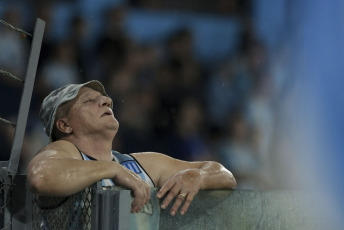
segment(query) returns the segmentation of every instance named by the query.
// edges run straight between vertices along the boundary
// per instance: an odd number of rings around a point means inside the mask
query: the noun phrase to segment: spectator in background
[[[210,120],[213,126],[221,127],[227,118],[228,113],[232,112],[234,108],[241,105],[246,103],[249,94],[251,89],[252,81],[251,75],[246,71],[245,64],[244,60],[240,57],[234,57],[236,58],[229,59],[219,66],[210,77],[207,89],[207,106],[209,110]]]
[[[183,100],[188,97],[199,98],[201,104],[203,105],[204,74],[200,64],[194,55],[193,48],[194,45],[192,35],[189,29],[181,29],[172,34],[167,40],[165,47],[164,58],[157,69],[156,76],[156,90],[158,94],[158,107],[159,109],[154,116],[154,126],[161,143],[173,143],[172,139],[178,139],[182,140],[185,137],[177,137],[181,134],[178,130],[176,121],[177,111],[183,107]],[[168,152],[177,152],[165,149]]]
[[[70,26],[68,34],[69,35],[67,39],[72,46],[74,47],[75,53],[75,61],[78,67],[82,81],[86,81],[89,77],[88,78],[89,72],[88,74],[89,68],[86,67],[89,63],[90,49],[88,42],[89,42],[88,38],[89,33],[87,21],[85,20],[81,17],[77,15],[70,19],[70,23],[69,24]]]
[[[0,69],[8,72],[20,79],[25,79],[25,72],[27,64],[28,56],[28,46],[29,44],[28,39],[22,39],[21,34],[0,23]],[[10,116],[17,115],[18,110],[21,96],[21,92],[22,84],[19,82],[0,73],[0,92],[2,96],[1,98],[11,98],[11,101],[2,99],[0,101],[0,105],[1,109],[0,116],[8,119]],[[4,12],[3,19],[15,27],[21,27],[22,23],[20,12],[17,8],[10,8]]]
[[[167,43],[166,58],[166,63],[170,66],[175,78],[177,79],[176,86],[178,91],[185,95],[201,96],[203,92],[204,86],[204,74],[201,65],[195,57],[193,50],[194,45],[192,33],[189,29],[185,28],[178,31],[169,38]]]
[[[46,87],[47,91],[58,88],[64,85],[72,83],[78,83],[82,80],[80,75],[78,66],[76,60],[76,50],[74,46],[70,42],[66,41],[67,42],[61,42],[56,45],[50,59],[48,60],[42,68],[41,75],[42,81]]]
[[[269,98],[271,86],[271,79],[265,75],[261,82],[256,85],[253,91],[247,106],[248,110],[249,121],[252,127],[252,131],[254,146],[256,152],[260,160],[260,170],[266,181],[273,182],[271,167],[272,163],[270,160],[272,158],[271,154],[272,142],[274,126],[274,117],[271,106],[271,102]]]
[[[161,64],[157,69],[156,82],[155,90],[158,95],[157,100],[158,98],[158,108],[159,108],[153,116],[154,124],[154,128],[157,136],[161,139],[166,139],[170,135],[173,128],[173,116],[175,116],[177,106],[180,95],[178,90],[176,90],[178,81],[176,77],[173,72],[173,70],[171,66],[165,64]]]
[[[42,41],[42,45],[40,55],[40,64],[38,67],[38,74],[40,71],[40,67],[44,65],[46,61],[50,59],[56,44],[59,40],[54,30],[53,17],[54,10],[56,5],[56,2],[50,1],[44,1],[40,0],[35,2],[33,11],[35,15],[45,21],[44,39]],[[43,95],[46,95],[46,92],[43,92]],[[40,81],[38,81],[39,85]]]
[[[29,50],[31,39],[30,37],[26,37],[19,33],[1,24],[0,29],[0,68],[14,75],[24,81],[29,57]],[[32,154],[38,150],[42,144],[46,143],[47,139],[42,136],[42,125],[37,125],[37,121],[34,115],[39,113],[35,109],[35,100],[39,90],[40,82],[38,79],[37,84],[35,89],[30,109],[22,151],[20,166],[24,166],[19,168],[19,172],[22,173],[29,160],[31,160]],[[10,120],[12,123],[16,123],[23,88],[23,84],[10,78],[0,74],[0,106],[1,108],[0,117]],[[13,6],[9,6],[3,14],[1,19],[9,23],[15,27],[30,32],[32,25],[30,21],[30,30],[26,30],[24,27],[28,20],[25,16],[27,12],[23,12],[19,6],[14,2]],[[1,160],[5,161],[9,160],[13,142],[15,130],[13,127],[7,126],[0,124],[0,152]],[[45,11],[45,15],[48,15],[49,10],[46,7]],[[23,3],[23,8],[27,7],[27,3]],[[47,41],[47,37],[46,35],[43,41]],[[42,55],[46,49],[42,48],[44,51],[40,54]],[[40,64],[44,62],[44,60],[40,60]],[[50,30],[46,27],[46,31]]]
[[[269,59],[267,49],[264,43],[259,39],[257,37],[250,21],[246,21],[241,49],[246,63],[245,68],[251,76],[252,81],[252,85],[249,96],[246,102],[249,122],[252,128],[254,148],[260,159],[260,171],[265,181],[272,183],[271,166],[271,143],[274,126],[274,123],[271,105],[271,96],[273,95],[272,86],[272,77],[269,71]]]
[[[0,69],[4,70],[21,79],[25,79],[25,72],[27,63],[28,49],[28,40],[24,38],[17,32],[1,24],[0,25]],[[13,123],[16,123],[16,117],[18,110],[21,96],[22,84],[19,82],[0,73],[0,117],[9,120]],[[10,155],[14,133],[14,128],[1,122],[0,125],[0,157],[2,161],[8,161]],[[23,23],[19,9],[14,7],[10,7],[2,14],[2,19],[15,27],[22,27]]]
[[[155,89],[155,68],[157,61],[155,47],[135,45],[129,52],[130,58],[124,61],[123,65],[118,68],[113,68],[113,72],[108,79],[108,83],[112,97],[117,99],[113,102],[120,112],[118,115],[119,119],[125,124],[119,135],[120,143],[116,140],[115,144],[119,144],[124,148],[120,151],[127,152],[137,151],[140,149],[156,149],[151,140],[154,139],[153,134],[153,111],[157,111],[157,97]],[[128,105],[136,104],[135,108]]]
[[[119,134],[122,140],[123,152],[127,153],[141,151],[138,149],[150,150],[148,149],[155,150],[158,148],[155,145],[157,141],[154,141],[153,130],[152,131],[153,124],[152,115],[156,108],[156,96],[152,90],[148,89],[138,89],[127,96],[125,101],[123,101],[120,107],[118,114],[118,119],[122,122],[123,126]],[[130,106],[134,104],[136,106]]]
[[[93,68],[89,71],[91,71],[91,78],[96,78],[103,81],[107,82],[106,76],[109,76],[114,69],[119,69],[127,61],[128,57],[128,53],[133,43],[131,39],[127,34],[123,26],[123,22],[125,18],[126,14],[126,10],[124,6],[107,9],[104,15],[104,26],[101,33],[98,37],[96,43],[96,50],[93,51],[96,58],[93,61]]]
[[[27,61],[28,49],[28,40],[21,38],[21,34],[1,24],[0,31],[1,34],[0,39],[0,67],[17,76],[20,78],[24,78],[23,74],[25,73]],[[10,8],[4,13],[3,20],[9,23],[15,27],[22,27],[22,20],[19,11],[15,8]]]
[[[242,109],[237,109],[229,114],[226,124],[227,129],[222,138],[218,143],[217,150],[219,154],[219,160],[227,167],[234,171],[238,180],[237,188],[246,189],[264,188],[266,183],[263,179],[260,166],[262,162],[254,147],[252,137],[252,128],[249,123],[247,117]]]
[[[168,145],[173,147],[169,149],[171,156],[181,159],[191,161],[215,158],[210,155],[205,138],[203,134],[205,130],[205,126],[204,107],[198,98],[194,97],[186,97],[181,103],[177,110],[177,111],[173,126],[174,128],[172,142]]]

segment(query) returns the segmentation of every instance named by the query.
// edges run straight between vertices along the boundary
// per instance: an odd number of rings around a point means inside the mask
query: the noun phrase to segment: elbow
[[[236,180],[232,173],[231,174],[231,188],[234,189],[236,188],[237,184]]]
[[[43,176],[42,176],[35,172],[28,172],[28,186],[30,190],[33,194],[41,194],[43,190],[44,181]]]
[[[42,171],[42,167],[35,165],[36,166],[29,165],[27,172],[28,187],[33,194],[40,194],[38,195],[45,193],[46,188],[48,184],[48,182],[46,179],[46,177]]]
[[[226,181],[227,185],[226,187],[231,189],[235,189],[237,185],[237,182],[232,172],[225,168],[222,164],[218,163],[220,168],[225,172],[227,179]]]
[[[228,183],[229,186],[227,186],[231,189],[235,189],[237,185],[237,182],[232,172],[227,169],[226,168],[227,173]]]
[[[236,179],[235,178],[231,171],[230,171],[221,164],[221,163],[213,161],[208,161],[210,162],[205,162],[206,165],[211,165],[210,167],[217,173],[215,173],[218,177],[219,185],[218,185],[214,187],[220,188],[231,189],[235,189],[237,185]]]

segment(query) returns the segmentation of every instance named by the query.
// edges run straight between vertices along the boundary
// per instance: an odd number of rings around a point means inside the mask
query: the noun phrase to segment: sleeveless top
[[[131,213],[129,218],[130,224],[129,223],[130,230],[135,230],[139,229],[146,230],[158,230],[160,223],[160,206],[159,199],[156,198],[156,193],[151,189],[150,201],[141,209],[139,213]],[[146,182],[152,187],[156,187],[150,177],[139,163],[133,156],[126,154],[122,154],[118,152],[112,150],[113,160],[119,163],[137,174]],[[116,186],[111,179],[103,179],[102,184],[103,188],[110,186]],[[86,155],[80,151],[81,155],[84,160],[96,160]],[[130,199],[133,200],[133,198]]]
[[[149,187],[155,187],[154,183],[150,177],[147,173],[139,163],[133,156],[126,154],[122,154],[116,151],[112,150],[113,160],[117,162],[123,166],[139,175],[141,178],[143,180],[151,186]],[[110,179],[103,179],[102,181],[102,185],[103,187],[107,187],[116,186],[112,180]],[[93,158],[86,155],[79,150],[84,161],[85,160],[97,160]]]

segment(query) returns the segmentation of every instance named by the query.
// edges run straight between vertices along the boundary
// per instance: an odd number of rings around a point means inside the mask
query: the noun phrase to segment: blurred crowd
[[[247,3],[239,6],[249,7],[248,1],[217,1],[224,6],[216,13],[214,9],[208,14],[233,14],[240,19],[240,31],[236,52],[230,53],[215,63],[203,63],[194,52],[194,35],[191,29],[186,27],[175,30],[163,41],[140,44],[127,33],[123,23],[131,7],[144,6],[148,2],[160,11],[158,1],[133,1],[129,4],[110,7],[103,10],[99,31],[89,43],[89,22],[75,12],[68,23],[66,36],[60,39],[53,36],[54,29],[51,19],[54,9],[54,4],[48,0],[34,6],[34,18],[39,17],[46,21],[46,30],[41,52],[23,151],[26,161],[41,147],[48,142],[38,117],[39,107],[44,97],[52,90],[69,83],[79,83],[94,79],[101,81],[114,102],[114,114],[121,125],[113,144],[115,149],[123,153],[146,151],[161,152],[181,160],[215,160],[220,162],[234,173],[238,182],[238,188],[253,189],[276,188],[274,173],[274,138],[276,130],[276,104],[283,90],[280,70],[275,68],[277,60],[272,59],[266,45],[265,41],[257,36],[249,14],[249,9],[239,9],[235,2]],[[18,33],[0,25],[0,69],[4,69],[18,76],[24,76],[28,56],[30,39],[21,38]],[[15,121],[21,90],[13,80],[0,76],[0,89],[2,97],[0,117]],[[0,130],[1,160],[8,160],[13,134],[13,128],[2,124]],[[16,7],[10,7],[1,12],[1,18],[15,26],[28,26],[24,16]]]

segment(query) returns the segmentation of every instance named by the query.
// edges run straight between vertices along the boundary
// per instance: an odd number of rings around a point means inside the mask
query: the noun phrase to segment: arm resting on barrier
[[[137,212],[142,208],[144,204],[148,202],[150,197],[150,187],[137,175],[114,161],[86,161],[82,160],[80,153],[76,147],[71,143],[67,141],[57,141],[48,145],[39,151],[37,155],[33,158],[28,167],[28,181],[30,189],[33,193],[45,196],[67,196],[76,193],[98,181],[104,179],[112,179],[117,184],[131,190],[135,198],[132,204],[132,211]]]
[[[159,153],[135,153],[137,154],[132,154],[140,163],[145,169],[151,177],[156,185],[161,188],[157,195],[159,199],[166,195],[161,206],[164,210],[176,196],[176,200],[171,209],[170,214],[174,215],[182,203],[185,202],[180,211],[181,215],[185,213],[194,197],[198,192],[199,190],[212,189],[235,188],[236,184],[236,181],[232,173],[229,171],[219,163],[211,161],[193,162],[181,161]]]

